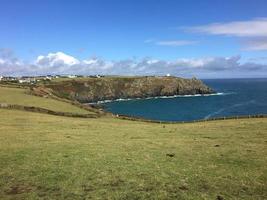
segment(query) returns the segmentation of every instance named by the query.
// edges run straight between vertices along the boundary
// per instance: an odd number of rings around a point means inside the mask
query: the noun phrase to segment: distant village
[[[38,82],[43,82],[50,81],[53,79],[62,79],[67,78],[71,79],[78,78],[96,78],[107,77],[103,75],[87,75],[89,76],[83,75],[54,75],[36,76],[1,76],[0,74],[0,82],[10,82],[24,84],[34,84]],[[169,77],[171,76],[170,74],[166,74],[165,77]],[[153,77],[155,76],[151,76],[149,77]]]
[[[102,75],[92,75],[88,76],[78,75],[48,75],[44,76],[22,76],[18,77],[12,76],[0,76],[0,82],[10,82],[19,83],[24,84],[22,83],[30,84],[34,84],[41,81],[51,81],[52,79],[67,78],[73,79],[76,78],[98,78],[105,77]]]

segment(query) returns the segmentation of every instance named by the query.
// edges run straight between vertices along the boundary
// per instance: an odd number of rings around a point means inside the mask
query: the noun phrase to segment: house
[[[27,79],[19,79],[19,83],[29,83],[31,82]]]
[[[19,78],[18,82],[22,84],[25,83],[31,83],[32,84],[36,82],[36,81],[35,77],[23,77]]]
[[[168,73],[168,74],[165,75],[168,77],[172,76]]]
[[[0,81],[2,81],[3,77],[4,76],[0,76]]]
[[[78,76],[74,75],[69,75],[66,77],[71,78],[76,78]]]

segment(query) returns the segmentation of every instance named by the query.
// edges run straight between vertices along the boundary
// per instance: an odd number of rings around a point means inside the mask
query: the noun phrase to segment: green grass
[[[54,78],[49,82],[51,83],[55,83],[65,81],[86,81],[94,79],[98,79],[95,77],[77,77],[75,78],[62,77],[58,78]],[[133,76],[103,76],[105,77],[101,77],[101,79],[110,80],[108,79],[113,79],[124,78],[126,79],[131,78],[129,79],[133,78]],[[134,76],[135,79],[136,78],[141,78],[145,76]],[[47,83],[49,83],[48,81]]]
[[[27,89],[17,88],[5,87],[1,87],[0,85],[0,103],[4,103],[15,104],[26,106],[34,106],[44,108],[55,111],[64,112],[68,112],[80,114],[84,114],[93,113],[91,112],[73,105],[69,103],[58,101],[53,99],[40,97],[27,94]]]
[[[89,119],[71,118],[19,111],[0,109],[0,199],[121,199],[216,199],[218,195],[226,199],[267,199],[267,119],[251,119],[216,121],[182,124],[171,124],[167,125],[128,121],[104,117],[97,119]],[[175,154],[174,157],[169,157],[165,154]]]

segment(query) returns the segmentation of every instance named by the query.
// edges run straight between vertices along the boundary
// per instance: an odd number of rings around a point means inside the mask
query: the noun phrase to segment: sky
[[[90,75],[94,74],[139,75],[164,75],[168,74],[185,77],[218,78],[267,77],[267,0],[204,0],[200,1],[190,0],[58,0],[0,0],[0,75],[14,75],[75,74]]]

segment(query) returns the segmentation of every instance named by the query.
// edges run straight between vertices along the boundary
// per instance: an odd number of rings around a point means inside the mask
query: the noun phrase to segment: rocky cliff
[[[204,94],[208,94],[213,93],[213,90],[207,86],[201,81],[195,78],[191,79],[187,79],[172,77],[105,77],[101,78],[89,78],[83,79],[69,80],[57,82],[53,82],[45,86],[50,88],[54,95],[72,100],[76,100],[83,103],[95,102],[105,100],[112,100],[122,98],[142,98],[160,96],[185,95]]]

